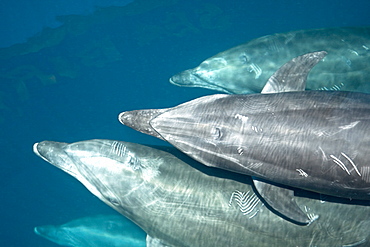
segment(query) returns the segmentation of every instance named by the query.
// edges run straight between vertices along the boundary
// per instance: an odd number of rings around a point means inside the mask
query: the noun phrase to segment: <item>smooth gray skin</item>
[[[323,61],[313,69],[308,78],[307,88],[313,90],[322,89],[366,92],[370,93],[370,43],[370,27],[330,28],[297,31],[270,35],[255,39],[220,53],[202,62],[198,67],[184,71],[172,77],[169,81],[178,86],[201,87],[232,94],[260,93],[268,78],[281,66],[292,58],[313,51],[326,50],[328,54]]]
[[[343,92],[307,91],[272,94],[232,95],[214,95],[202,97],[169,109],[151,119],[148,124],[164,139],[182,151],[203,164],[253,176],[277,183],[340,197],[370,200],[370,155],[368,151],[370,144],[370,94]],[[124,117],[121,113],[121,123]]]
[[[298,197],[298,203],[310,217],[320,216],[308,226],[298,226],[280,218],[267,209],[253,192],[251,185],[228,179],[207,175],[168,153],[160,150],[137,144],[110,140],[89,140],[70,144],[46,141],[34,144],[34,151],[40,157],[78,179],[82,183],[96,196],[110,206],[135,222],[150,235],[146,246],[184,246],[188,247],[199,246],[205,247],[224,246],[248,247],[295,246],[365,246],[369,244],[370,206],[351,205]]]
[[[131,221],[120,215],[96,215],[93,216],[81,218],[74,220],[62,225],[48,225],[35,227],[34,230],[36,234],[58,244],[63,246],[80,247],[100,247],[104,246],[121,247],[146,247],[146,233],[133,223]]]

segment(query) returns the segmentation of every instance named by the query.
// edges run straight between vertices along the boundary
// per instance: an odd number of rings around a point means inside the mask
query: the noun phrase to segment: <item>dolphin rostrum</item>
[[[259,93],[267,80],[275,71],[291,58],[313,51],[326,50],[328,54],[324,61],[314,68],[308,77],[307,88],[313,90],[340,90],[364,92],[370,93],[370,66],[370,27],[345,27],[341,28],[329,28],[295,31],[270,35],[258,38],[241,45],[231,48],[203,61],[198,67],[184,71],[171,77],[170,82],[178,86],[201,87],[233,94]]]
[[[47,225],[35,227],[34,230],[36,234],[45,238],[62,246],[81,247],[100,247],[104,246],[125,247],[145,247],[146,243],[145,239],[146,235],[139,227],[121,215],[95,215],[92,216],[76,219],[61,225]]]
[[[290,219],[302,223],[309,222],[301,210],[293,206],[294,198],[288,189],[275,186],[276,184],[299,188],[339,197],[370,200],[370,155],[368,151],[370,144],[370,95],[351,92],[308,91],[294,92],[294,87],[285,87],[278,84],[293,85],[295,80],[298,84],[296,90],[303,87],[308,71],[307,67],[314,66],[309,61],[319,61],[323,56],[322,51],[301,56],[287,63],[272,76],[263,90],[267,94],[233,95],[213,95],[202,97],[162,111],[155,109],[152,119],[140,117],[142,110],[120,113],[119,120],[123,124],[167,141],[177,148],[203,164],[253,176],[256,188],[267,204]],[[282,90],[284,93],[273,93],[275,89]],[[152,110],[144,110],[146,116]]]
[[[271,212],[254,193],[251,185],[220,177],[214,173],[222,170],[208,168],[194,162],[189,165],[168,152],[137,144],[111,140],[90,140],[70,144],[57,142],[46,141],[34,144],[34,152],[43,159],[73,176],[102,201],[133,221],[147,233],[147,247],[181,247],[200,246],[204,247],[225,246],[245,247],[296,246],[357,246],[369,244],[370,219],[363,216],[369,214],[370,207],[366,206],[335,203],[329,200],[323,201],[297,196],[297,203],[311,219],[311,224],[303,227],[285,220]],[[223,175],[228,172],[222,171]]]

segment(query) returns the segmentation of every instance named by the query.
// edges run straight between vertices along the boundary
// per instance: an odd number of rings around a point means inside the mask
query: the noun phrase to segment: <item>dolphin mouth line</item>
[[[202,86],[202,88],[210,89],[211,90],[220,91],[224,92],[228,94],[234,94],[233,92],[228,90],[225,88],[209,82],[200,77],[196,74],[192,73],[189,73],[198,80],[204,82],[204,83]],[[175,82],[170,77],[170,83],[171,83],[178,86],[189,87],[200,87],[197,85],[202,85],[199,83],[193,84],[191,85],[187,84],[183,84]],[[205,85],[207,86],[204,86]]]

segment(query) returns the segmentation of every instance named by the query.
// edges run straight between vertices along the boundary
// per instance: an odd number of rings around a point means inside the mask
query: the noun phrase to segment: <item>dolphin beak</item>
[[[59,238],[61,233],[59,232],[58,234],[58,231],[56,227],[51,225],[46,225],[48,226],[39,226],[34,228],[34,232],[38,235],[47,239],[51,241],[59,244],[60,240]]]
[[[174,85],[184,87],[200,87],[208,89],[217,91],[221,91],[228,94],[233,94],[234,92],[233,91],[216,84],[203,78],[198,75],[196,69],[191,69],[184,71],[177,74],[173,76],[169,79],[169,82]]]
[[[68,144],[67,143],[59,142],[47,141],[43,141],[39,143],[35,143],[33,146],[33,150],[36,155],[40,157],[47,162],[60,169],[75,177],[77,177],[79,173],[73,161],[65,151],[65,149]]]
[[[152,127],[149,122],[154,118],[167,110],[168,109],[150,109],[148,110],[138,110],[123,112],[119,114],[118,118],[119,122],[133,129],[152,136],[156,137],[160,139],[163,139]]]
[[[36,227],[34,228],[34,232],[38,235],[43,236],[47,235],[45,234],[47,230],[46,229],[45,227],[39,226],[41,227]]]
[[[190,80],[190,78],[192,75],[192,73],[191,73],[193,69],[191,69],[179,73],[173,76],[169,79],[170,83],[175,84],[173,85],[180,86],[191,87],[195,86],[193,81]]]
[[[39,144],[38,142],[34,144],[33,147],[33,152],[38,156],[47,162],[51,162],[47,159],[42,155],[40,153],[38,149]]]
[[[34,153],[38,155],[39,157],[40,155],[37,149],[37,145],[40,143],[34,143],[33,148]]]

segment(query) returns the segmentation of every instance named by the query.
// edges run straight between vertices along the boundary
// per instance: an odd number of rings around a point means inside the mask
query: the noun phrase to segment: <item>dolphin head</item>
[[[125,125],[139,131],[167,141],[182,151],[194,157],[201,153],[214,152],[210,150],[218,149],[217,142],[226,141],[235,137],[229,135],[229,132],[223,122],[228,119],[218,117],[220,112],[219,101],[227,101],[230,95],[222,94],[215,94],[217,95],[204,96],[182,104],[172,108],[166,108],[163,112],[157,109],[147,110],[140,110],[123,112],[119,114],[119,121]],[[150,118],[146,117],[149,110],[158,114],[150,114]],[[239,124],[240,120],[236,118],[231,120]],[[241,105],[244,102],[240,101]],[[222,103],[227,105],[227,102]]]
[[[66,232],[58,226],[50,225],[47,225],[43,226],[38,226],[34,228],[34,232],[38,235],[47,239],[60,245],[67,246],[73,246],[73,242],[68,233]],[[63,238],[60,237],[63,236]]]
[[[195,147],[194,143],[199,144],[206,140],[204,144],[210,144],[211,142],[207,140],[218,140],[217,135],[221,135],[224,133],[219,133],[220,129],[216,123],[223,120],[217,116],[219,110],[217,106],[213,107],[213,102],[224,98],[229,95],[223,94],[216,94],[195,99],[172,108],[144,110],[137,110],[124,112],[120,113],[118,119],[122,124],[141,132],[169,142],[179,149],[183,151],[191,147],[191,152],[195,152]],[[214,128],[210,127],[210,123],[214,122]],[[203,114],[203,110],[207,110],[207,113]],[[154,112],[156,114],[150,114],[150,112]]]
[[[58,244],[64,246],[89,246],[93,247],[100,246],[145,246],[145,240],[146,234],[132,222],[120,215],[95,215],[73,220],[62,225],[48,225],[38,226],[34,228],[34,232],[38,235]]]
[[[48,141],[42,141],[44,142],[36,143],[33,145],[33,149],[34,153],[46,161],[55,166],[61,169],[76,178],[80,175],[79,174],[78,170],[73,161],[64,150],[68,145],[68,143]]]
[[[251,73],[250,66],[243,64],[243,60],[238,58],[236,59],[232,58],[228,60],[224,57],[217,55],[204,61],[198,66],[198,67],[181,72],[175,75],[170,78],[170,83],[178,86],[195,87],[201,87],[230,94],[239,93],[236,85],[241,85]],[[250,85],[245,84],[243,88],[244,92],[249,93],[258,92],[259,88],[253,86],[253,81],[249,79]],[[239,76],[234,70],[244,71]]]
[[[34,144],[34,152],[46,161],[68,173],[77,179],[92,193],[108,205],[120,212],[129,217],[135,207],[139,208],[144,204],[149,203],[152,198],[150,194],[156,191],[156,184],[150,182],[160,174],[158,167],[161,165],[161,159],[153,159],[148,147],[136,144],[109,140],[88,140],[69,144],[47,141]],[[154,160],[154,162],[148,162],[148,160]]]
[[[253,43],[252,42],[249,46],[241,45],[220,53],[205,60],[196,67],[179,73],[170,78],[170,83],[179,86],[196,87],[200,87],[218,91],[230,94],[238,94],[259,93],[264,85],[268,77],[276,70],[276,66],[272,68],[264,62],[264,58],[266,59],[267,54],[257,53],[256,50],[262,50]],[[263,64],[265,71],[259,66]]]
[[[222,112],[223,108],[229,104],[233,97],[242,97],[237,95],[216,94],[199,98],[169,109],[163,113],[156,116],[148,122],[152,129],[164,139],[179,149],[202,163],[205,163],[204,157],[211,157],[214,155],[220,159],[224,158],[225,162],[231,159],[228,152],[234,150],[246,147],[234,146],[241,142],[237,142],[243,134],[233,132],[229,128],[238,128],[242,130],[244,126],[245,135],[249,135],[250,128],[246,126],[251,124],[248,120],[248,116],[238,115],[236,111],[234,115],[224,115],[220,118],[220,112]],[[235,106],[237,110],[240,105],[249,105],[257,110],[258,106],[254,107],[252,102],[247,99],[236,100]],[[229,143],[228,150],[224,150],[220,148],[220,143]],[[207,161],[209,165],[213,161]],[[218,161],[213,163],[216,165]]]

